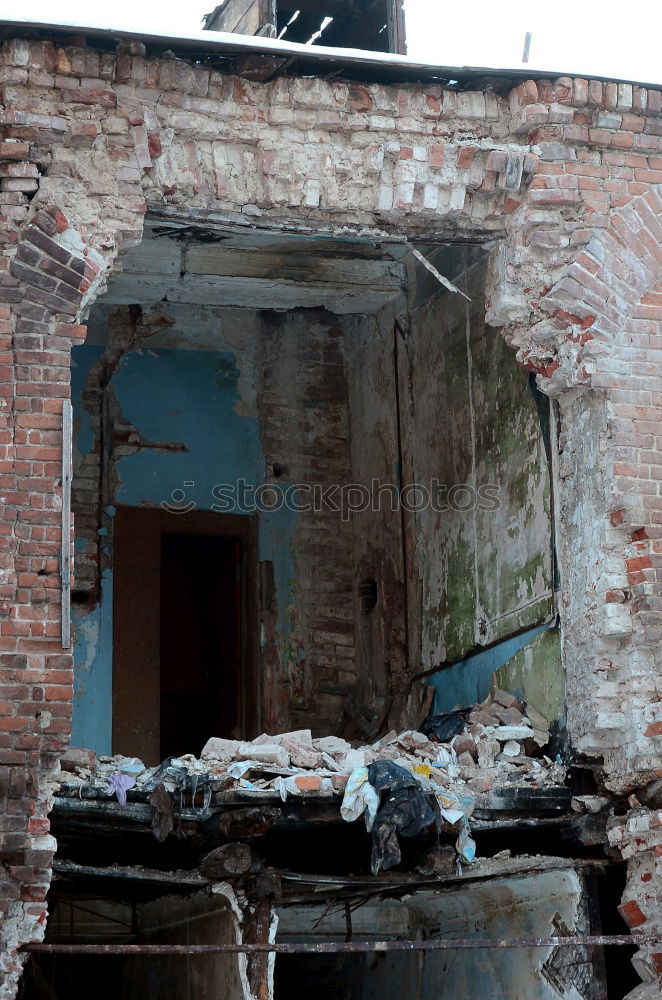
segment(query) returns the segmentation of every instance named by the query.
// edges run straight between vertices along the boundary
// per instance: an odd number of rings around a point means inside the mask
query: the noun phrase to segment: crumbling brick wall
[[[540,387],[559,399],[562,441],[559,469],[564,660],[572,706],[570,737],[588,755],[603,757],[606,786],[629,792],[660,772],[659,681],[653,680],[662,609],[659,488],[660,396],[653,382],[660,363],[659,309],[662,156],[660,132],[662,93],[656,89],[575,79],[520,83],[508,96],[425,85],[394,87],[294,78],[256,84],[171,57],[146,58],[134,44],[111,53],[84,46],[14,40],[4,43],[0,63],[2,98],[0,155],[2,396],[3,579],[1,586],[0,762],[7,777],[0,789],[0,819],[5,851],[0,906],[4,934],[0,995],[12,996],[22,964],[15,949],[43,933],[52,843],[48,833],[48,773],[68,739],[72,676],[70,658],[59,641],[60,402],[68,393],[69,347],[85,335],[77,321],[125,246],[139,239],[145,209],[179,218],[327,229],[340,225],[405,237],[427,232],[495,237],[487,320],[502,329],[524,366],[538,374]],[[659,906],[643,878],[628,884],[633,900],[641,893],[642,926],[659,920]]]

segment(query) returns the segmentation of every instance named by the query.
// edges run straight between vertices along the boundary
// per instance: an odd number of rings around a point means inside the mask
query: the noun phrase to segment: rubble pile
[[[368,830],[372,829],[380,807],[379,785],[372,787],[373,775],[386,768],[393,787],[411,789],[407,796],[417,796],[434,805],[436,819],[457,831],[456,850],[465,861],[473,860],[475,846],[469,835],[469,820],[478,799],[486,798],[491,789],[508,785],[542,787],[564,784],[566,768],[543,753],[550,739],[548,723],[532,706],[525,706],[509,692],[497,691],[476,707],[427,717],[420,731],[390,732],[370,745],[356,746],[337,736],[314,738],[308,729],[273,735],[264,734],[249,742],[215,737],[208,740],[199,759],[190,754],[168,759],[157,767],[148,768],[138,759],[118,756],[97,758],[92,751],[72,749],[64,754],[57,779],[61,794],[74,794],[85,788],[103,795],[115,795],[122,805],[137,793],[148,794],[151,804],[178,794],[180,809],[186,795],[192,807],[207,808],[214,794],[238,794],[243,798],[287,800],[288,796],[343,797],[340,814],[349,822],[364,814]]]
[[[438,740],[434,732],[443,730],[443,725],[434,726],[436,718],[446,723],[457,712],[429,718],[423,726],[430,735],[414,730],[390,732],[370,745],[356,746],[337,736],[313,738],[310,729],[275,735],[263,734],[250,742],[213,737],[205,744],[199,760],[189,753],[169,762],[191,774],[209,774],[215,792],[234,789],[258,795],[274,790],[281,796],[311,793],[332,795],[343,792],[352,771],[380,760],[388,760],[441,787],[458,786],[473,794],[482,794],[497,786],[529,784],[538,787],[564,784],[566,768],[543,753],[550,739],[547,720],[530,706],[524,706],[511,693],[497,691],[466,714],[458,732],[448,740]],[[112,776],[121,773],[135,779],[136,790],[150,786],[159,768],[145,768],[140,761],[120,756],[97,758],[91,750],[71,749],[63,755],[57,784],[73,788],[85,785],[102,789],[112,783]]]

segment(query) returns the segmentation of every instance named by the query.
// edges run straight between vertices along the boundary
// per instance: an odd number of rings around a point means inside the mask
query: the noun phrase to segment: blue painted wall
[[[74,656],[74,696],[72,726],[72,745],[94,749],[99,754],[110,754],[112,742],[111,692],[112,688],[112,606],[113,592],[112,571],[105,570],[101,584],[101,600],[92,611],[75,606],[72,610],[72,623],[75,637]]]
[[[237,414],[239,361],[233,352],[144,348],[124,356],[110,385],[125,422],[132,424],[140,434],[144,445],[135,453],[117,458],[115,468],[118,484],[113,501],[115,505],[155,507],[165,502],[181,509],[193,503],[198,510],[213,510],[218,501],[217,484],[236,484],[240,479],[257,486],[264,482],[265,463],[257,418]],[[112,571],[104,572],[100,603],[92,610],[75,608],[75,693],[72,743],[107,755],[111,748],[112,632]],[[294,598],[293,547],[297,521],[296,512],[283,510],[259,513],[259,558],[274,561],[279,614],[278,643],[285,670],[290,652],[291,614]],[[73,350],[72,391],[77,452],[82,456],[94,446],[93,433],[81,400],[91,366],[103,355],[102,347],[84,345]],[[227,513],[247,513],[235,502],[224,508]],[[180,451],[155,448],[156,444],[182,444]],[[79,552],[92,541],[79,536],[76,541]]]
[[[511,692],[537,709],[550,722],[565,718],[564,683],[560,655],[559,629],[552,624],[542,624],[468,657],[453,666],[431,675],[427,682],[436,688],[433,706],[433,713],[441,713],[482,702],[493,688],[501,688]]]

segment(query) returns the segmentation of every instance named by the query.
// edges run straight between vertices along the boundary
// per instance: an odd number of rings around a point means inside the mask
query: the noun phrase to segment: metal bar
[[[428,951],[448,950],[546,948],[585,946],[621,946],[638,947],[662,944],[662,934],[658,936],[604,935],[599,936],[579,935],[563,937],[518,938],[512,939],[477,938],[299,943],[252,943],[195,945],[121,944],[71,944],[39,943],[24,945],[22,951],[32,953],[98,955],[155,955],[238,954],[266,952],[280,954],[319,954]]]
[[[61,537],[61,642],[63,649],[71,649],[70,601],[71,593],[71,497],[72,475],[72,406],[69,399],[64,399],[62,413],[62,480],[61,484],[62,496]]]
[[[529,61],[530,52],[532,37],[532,33],[527,31],[525,34],[524,46],[522,58],[522,63],[527,64]]]
[[[470,297],[458,288],[437,270],[431,262],[406,239],[405,242],[412,254],[442,285],[450,291],[458,294],[464,297],[467,301],[471,301]]]

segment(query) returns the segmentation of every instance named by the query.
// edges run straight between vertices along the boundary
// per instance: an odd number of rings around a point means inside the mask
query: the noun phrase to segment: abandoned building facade
[[[73,996],[165,997],[175,980],[178,995],[268,999],[313,976],[319,996],[399,996],[653,999],[662,979],[662,89],[620,82],[427,68],[397,57],[401,27],[390,23],[390,54],[338,52],[271,40],[281,21],[255,39],[205,33],[179,40],[89,29],[5,24],[0,56],[0,259],[2,575],[0,579],[0,830],[2,834],[0,997],[49,998],[78,974]],[[472,709],[470,742],[454,745],[447,772],[473,801],[477,860],[433,871],[434,843],[393,872],[370,873],[367,831],[340,818],[340,804],[353,765],[418,754],[426,781],[439,762],[418,729],[425,697],[429,718]],[[37,944],[388,941],[441,938],[577,937],[576,945],[432,953],[328,955],[207,954],[199,957],[37,954]],[[136,775],[161,772],[187,771],[189,801],[164,831],[166,809]],[[579,937],[631,933],[631,947],[580,945]],[[103,771],[120,801],[94,786]]]

